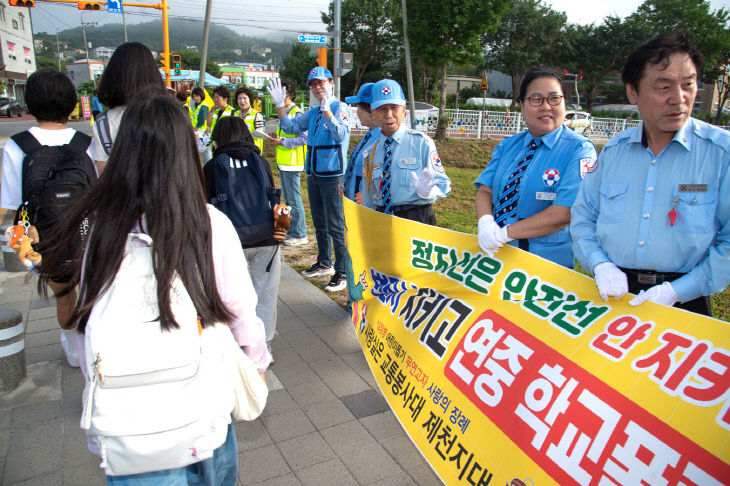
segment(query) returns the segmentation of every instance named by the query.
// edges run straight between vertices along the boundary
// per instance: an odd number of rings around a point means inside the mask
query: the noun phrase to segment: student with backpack
[[[274,179],[268,162],[261,156],[244,120],[238,117],[224,117],[217,122],[212,134],[212,140],[215,146],[214,157],[203,168],[207,195],[212,204],[229,217],[237,231],[248,265],[258,300],[256,314],[264,321],[267,345],[271,353],[270,343],[275,336],[277,313],[277,300],[282,257],[279,251],[279,242],[274,237],[274,206],[280,202],[280,189],[274,187]]]
[[[35,226],[39,233],[40,241],[36,248],[43,257],[44,249],[49,245],[53,226],[65,218],[70,204],[82,196],[97,178],[91,156],[90,137],[71,128],[66,125],[69,114],[76,108],[77,96],[74,86],[67,76],[56,70],[39,70],[32,74],[27,81],[25,97],[29,112],[36,118],[38,125],[15,135],[6,143],[3,152],[1,199],[0,205],[5,209],[18,210],[18,217],[25,211],[29,223]],[[56,277],[48,282],[56,297],[57,318],[60,325],[65,331],[74,328],[74,321],[71,317],[76,298],[75,288],[70,277],[62,271],[66,265],[65,258],[59,262],[60,269],[56,269]],[[68,251],[72,252],[79,243],[78,225],[68,236]],[[73,359],[69,356],[69,363],[74,365]],[[63,339],[69,339],[66,331]]]
[[[72,282],[79,282],[80,296],[72,314],[83,337],[82,365],[86,378],[81,422],[93,447],[100,453],[108,484],[141,485],[178,484],[233,486],[237,480],[237,449],[226,387],[214,386],[224,371],[201,352],[201,340],[216,322],[227,323],[238,344],[262,374],[272,360],[266,348],[263,324],[255,313],[256,297],[236,231],[227,217],[206,202],[203,176],[189,119],[176,101],[160,91],[133,98],[127,105],[109,162],[99,181],[70,212],[59,234],[88,218],[90,227],[86,245],[73,268]],[[42,283],[47,283],[69,239],[65,238],[48,250],[41,265]]]

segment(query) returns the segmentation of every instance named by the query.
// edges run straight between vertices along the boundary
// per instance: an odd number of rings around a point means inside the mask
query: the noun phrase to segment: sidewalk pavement
[[[277,335],[273,342],[275,361],[267,373],[267,382],[271,391],[266,408],[258,420],[235,424],[239,453],[239,484],[274,485],[441,485],[440,481],[405,434],[378,390],[346,312],[291,268],[284,264],[279,294]],[[81,486],[106,484],[98,459],[87,450],[85,437],[79,426],[83,380],[81,372],[67,364],[60,343],[60,329],[56,320],[54,298],[43,300],[35,291],[35,279],[27,279],[25,273],[11,273],[0,268],[0,308],[20,310],[26,323],[25,345],[27,377],[15,391],[0,396],[0,486]]]

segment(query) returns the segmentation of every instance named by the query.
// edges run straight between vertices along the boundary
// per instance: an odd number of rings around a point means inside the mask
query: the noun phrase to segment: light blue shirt
[[[354,200],[355,194],[361,190],[362,186],[363,160],[361,155],[363,151],[374,144],[380,134],[380,127],[378,126],[368,131],[360,142],[353,151],[350,157],[347,168],[345,173],[343,193],[349,200]]]
[[[346,151],[349,145],[350,129],[349,125],[350,111],[348,104],[333,99],[330,106],[333,117],[328,119],[322,115],[318,106],[308,110],[301,116],[293,118],[285,117],[280,119],[280,129],[289,134],[297,134],[308,130],[308,141],[305,168],[307,174],[322,177],[337,177],[343,175],[346,157]]]
[[[690,118],[669,143],[656,157],[642,141],[643,126],[626,130],[607,143],[602,152],[595,172],[587,175],[572,210],[571,230],[576,256],[583,267],[591,271],[598,263],[610,261],[620,267],[687,274],[670,283],[682,302],[721,291],[730,281],[730,133],[701,121]],[[669,215],[674,205],[677,216],[672,226]]]
[[[399,128],[391,137],[394,141],[391,145],[392,156],[391,163],[391,206],[432,204],[438,197],[427,199],[422,198],[416,193],[411,176],[412,172],[418,177],[427,167],[434,171],[434,180],[443,193],[443,198],[451,192],[451,182],[446,174],[438,154],[433,140],[421,132],[407,128],[403,123]],[[362,189],[364,206],[374,209],[382,205],[382,196],[380,192],[380,186],[383,175],[384,145],[388,137],[381,133],[374,144],[363,151],[361,156],[363,161],[363,184]],[[372,177],[367,177],[370,171]]]
[[[596,150],[593,143],[561,125],[558,129],[540,138],[540,143],[522,177],[520,184],[516,216],[505,219],[506,225],[528,218],[546,209],[553,204],[570,207],[576,198],[581,182],[581,166],[590,167],[595,166]],[[511,175],[528,152],[530,143],[535,138],[528,130],[505,139],[495,148],[490,162],[474,183],[477,188],[483,185],[492,188],[494,211],[503,195],[503,190]],[[530,252],[564,266],[573,268],[574,260],[571,248],[570,230],[567,226],[556,232],[539,237],[528,239]],[[518,247],[518,240],[509,243]]]

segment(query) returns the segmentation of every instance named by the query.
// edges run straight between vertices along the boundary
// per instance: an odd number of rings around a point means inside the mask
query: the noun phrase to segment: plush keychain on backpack
[[[8,246],[14,249],[19,259],[28,270],[31,270],[41,262],[41,255],[33,249],[32,245],[39,242],[38,232],[34,226],[24,226],[22,223],[17,225],[9,227],[5,233],[8,242]]]
[[[279,242],[283,242],[285,238],[285,233],[290,227],[292,217],[291,216],[291,207],[283,204],[276,204],[273,209],[274,217],[274,239]]]

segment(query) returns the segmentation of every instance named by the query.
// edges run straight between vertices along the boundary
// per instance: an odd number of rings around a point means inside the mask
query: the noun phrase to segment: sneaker
[[[308,238],[304,237],[305,238],[288,238],[284,240],[283,245],[286,246],[296,246],[305,245],[309,243],[309,242]]]
[[[317,260],[312,266],[301,272],[305,277],[309,277],[329,275],[333,275],[335,272],[333,266],[327,266],[323,265]]]
[[[346,281],[346,273],[335,273],[332,277],[329,283],[325,286],[325,290],[333,292],[338,291],[345,289],[347,284]]]

